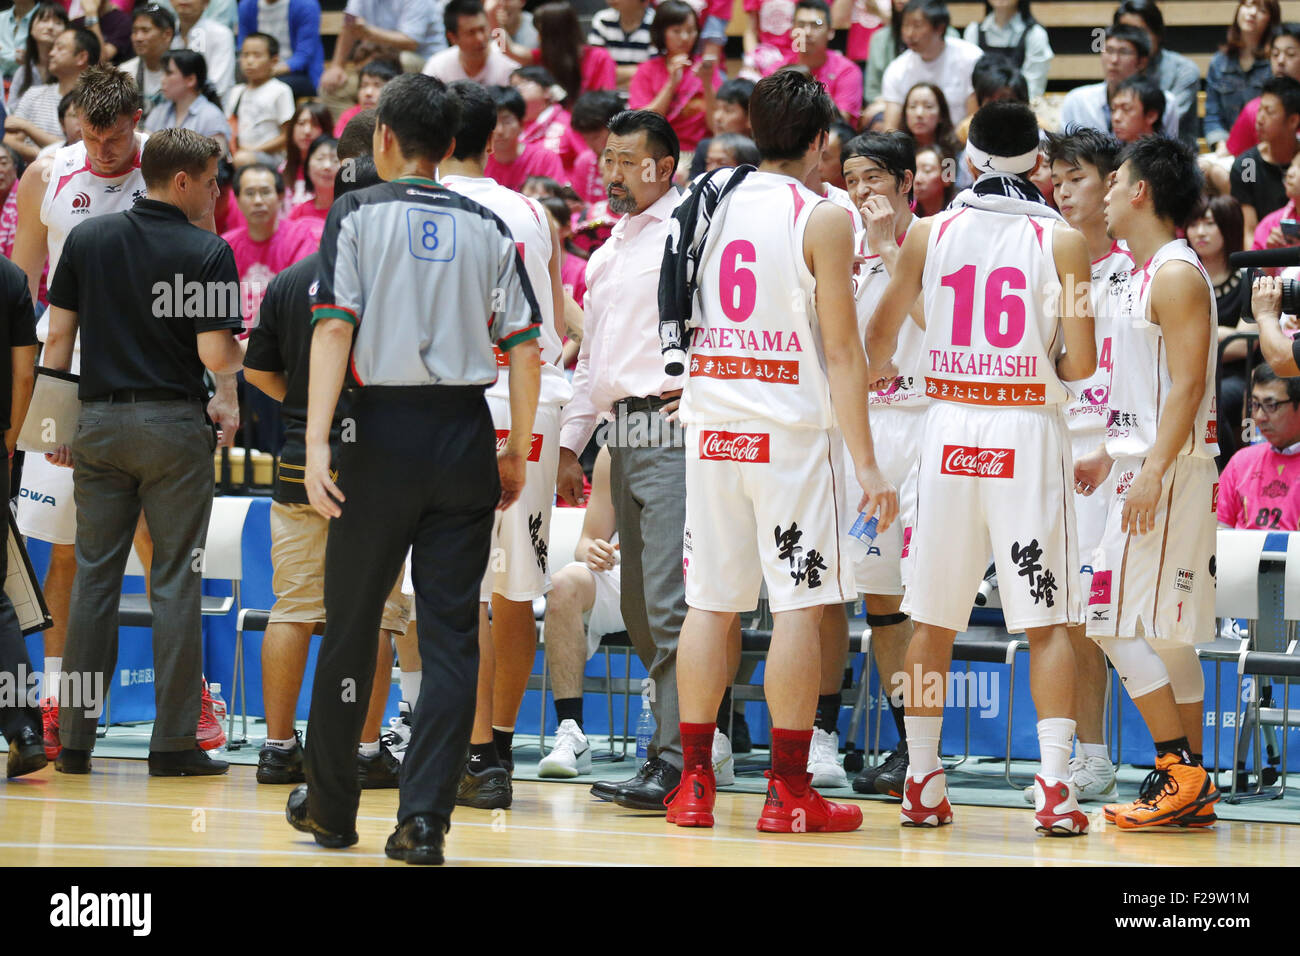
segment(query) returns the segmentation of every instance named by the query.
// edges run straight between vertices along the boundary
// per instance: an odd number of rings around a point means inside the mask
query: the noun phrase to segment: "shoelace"
[[[1140,788],[1138,802],[1153,806],[1166,791],[1171,796],[1177,793],[1179,788],[1177,782],[1167,770],[1154,770],[1147,775]]]

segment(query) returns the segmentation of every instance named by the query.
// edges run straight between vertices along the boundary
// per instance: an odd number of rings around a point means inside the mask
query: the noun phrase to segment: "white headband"
[[[1018,156],[1011,157],[995,156],[984,151],[968,140],[966,147],[966,157],[981,173],[1000,172],[1026,176],[1033,168],[1040,153],[1037,144],[1033,149]]]

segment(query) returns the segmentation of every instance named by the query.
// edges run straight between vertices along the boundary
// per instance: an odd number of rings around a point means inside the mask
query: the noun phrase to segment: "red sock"
[[[806,785],[808,761],[812,730],[797,730],[775,728],[771,729],[771,750],[773,774],[797,792],[802,792]]]
[[[683,766],[688,770],[697,767],[712,770],[712,745],[716,724],[712,722],[696,724],[681,722],[680,729],[683,751]]]

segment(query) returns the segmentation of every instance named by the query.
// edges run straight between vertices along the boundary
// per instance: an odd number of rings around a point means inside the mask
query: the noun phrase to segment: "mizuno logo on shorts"
[[[531,445],[527,460],[530,462],[539,462],[543,441],[543,436],[535,433],[531,437]],[[498,454],[504,450],[509,436],[509,430],[496,429],[496,447]]]
[[[702,431],[700,437],[700,449],[699,456],[701,460],[729,460],[747,463],[768,463],[770,459],[770,435],[755,433],[736,433],[721,431]]]
[[[1014,477],[1015,449],[985,448],[951,445],[945,445],[943,451],[943,461],[941,467],[941,474],[991,478],[1009,478]]]

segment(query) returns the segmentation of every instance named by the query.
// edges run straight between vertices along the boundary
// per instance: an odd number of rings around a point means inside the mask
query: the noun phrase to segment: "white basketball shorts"
[[[1081,572],[1086,586],[1092,576],[1094,555],[1101,542],[1106,522],[1110,499],[1115,485],[1116,472],[1113,467],[1107,478],[1092,494],[1085,496],[1076,493],[1075,500],[1076,517],[1078,528],[1078,548]],[[1090,432],[1081,434],[1071,433],[1074,461],[1097,450],[1104,442],[1104,432]]]

